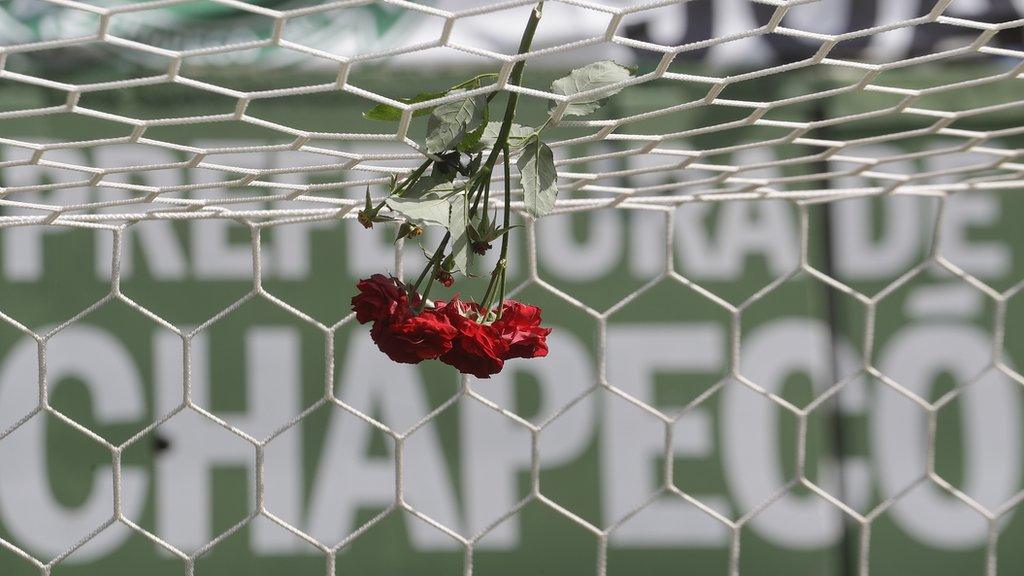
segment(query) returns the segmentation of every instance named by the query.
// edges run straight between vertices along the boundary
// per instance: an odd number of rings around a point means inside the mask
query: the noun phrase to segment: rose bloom
[[[548,350],[546,338],[552,329],[541,327],[541,308],[511,300],[506,300],[503,306],[501,318],[495,321],[492,325],[500,334],[502,338],[507,344],[509,349],[503,359],[518,358],[530,358],[547,356]]]
[[[396,278],[385,276],[381,274],[374,274],[370,278],[360,280],[357,284],[358,294],[351,299],[352,310],[356,313],[356,319],[361,324],[388,318],[395,314],[401,306],[408,307],[406,293],[402,285]]]
[[[462,302],[456,297],[448,303],[437,302],[437,311],[446,317],[455,329],[457,334],[453,340],[451,350],[441,356],[441,361],[456,368],[462,373],[471,374],[479,378],[488,378],[493,374],[500,372],[509,349],[499,332],[491,325],[481,324],[473,319],[466,317],[465,313],[479,313],[481,308],[477,304]]]
[[[381,351],[395,362],[413,364],[429,359],[435,359],[453,349],[453,339],[458,333],[446,317],[433,310],[425,310],[415,316],[410,312],[397,314],[393,317],[376,321],[371,331],[371,337]]]
[[[373,322],[371,337],[381,351],[395,362],[415,364],[428,359],[438,359],[464,373],[485,379],[502,370],[505,360],[513,358],[532,358],[548,355],[546,338],[551,328],[541,327],[541,309],[511,300],[503,303],[501,318],[488,323],[487,310],[475,303],[461,301],[457,296],[448,302],[438,301],[434,307],[415,314],[413,310],[422,300],[418,294],[413,294],[413,307],[409,304],[406,286],[396,278],[376,274],[357,283],[359,293],[352,298],[352,308],[361,324]]]

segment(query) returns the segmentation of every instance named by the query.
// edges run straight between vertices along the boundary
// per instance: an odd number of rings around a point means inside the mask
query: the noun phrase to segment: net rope
[[[457,541],[465,550],[464,574],[472,574],[475,543],[530,503],[540,503],[591,533],[599,541],[596,574],[606,574],[609,540],[615,531],[659,498],[669,495],[685,500],[727,528],[731,533],[728,572],[739,575],[741,530],[770,505],[798,485],[817,493],[862,528],[857,546],[858,574],[868,575],[872,524],[915,486],[931,482],[978,513],[990,526],[986,549],[986,574],[995,575],[1000,522],[1024,501],[1024,490],[997,508],[988,509],[935,472],[935,420],[939,411],[975,381],[964,382],[937,401],[926,400],[882,373],[871,356],[878,303],[934,266],[961,279],[995,304],[992,357],[986,367],[1024,384],[1024,380],[1003,358],[1007,301],[1024,288],[1024,278],[1007,290],[997,290],[950,261],[940,252],[942,223],[949,196],[960,192],[1010,190],[1024,186],[1024,166],[1019,149],[1000,147],[996,139],[1023,133],[1024,126],[984,131],[953,127],[958,120],[994,111],[990,108],[949,110],[917,106],[921,98],[950,90],[1020,81],[1024,52],[988,46],[997,33],[1024,22],[987,23],[944,15],[952,0],[941,0],[924,16],[845,34],[809,32],[782,25],[787,12],[809,1],[763,0],[773,10],[768,24],[734,35],[678,47],[635,41],[620,33],[625,17],[678,2],[665,1],[615,8],[596,3],[568,0],[563,3],[608,15],[605,34],[552,46],[521,56],[528,59],[608,42],[662,54],[654,70],[627,81],[629,85],[665,80],[706,85],[704,97],[651,112],[611,119],[562,121],[563,126],[588,130],[590,135],[552,143],[555,148],[605,141],[623,148],[614,155],[647,155],[659,158],[655,168],[636,169],[633,174],[663,172],[674,177],[673,185],[626,187],[609,182],[631,174],[573,171],[600,156],[565,157],[558,163],[561,188],[576,194],[558,201],[556,213],[602,209],[652,211],[666,218],[665,261],[661,273],[608,309],[596,310],[550,283],[538,273],[535,222],[525,218],[526,278],[514,293],[531,286],[546,290],[597,322],[596,368],[599,382],[537,424],[477,393],[475,381],[464,377],[459,391],[407,430],[394,429],[345,402],[335,394],[333,340],[352,317],[328,326],[274,295],[262,285],[261,234],[270,227],[313,220],[344,220],[337,226],[351,226],[357,201],[340,193],[386,183],[389,175],[409,172],[388,163],[421,159],[420,144],[410,135],[412,112],[439,101],[405,105],[346,82],[350,66],[441,46],[487,58],[500,69],[498,82],[479,91],[508,91],[568,103],[552,93],[506,85],[511,68],[519,58],[456,43],[449,36],[458,20],[534,3],[529,0],[506,2],[453,13],[399,0],[384,3],[444,20],[443,31],[434,42],[352,57],[339,57],[283,38],[289,20],[361,2],[331,2],[283,12],[235,0],[211,1],[273,20],[274,35],[266,40],[183,51],[155,47],[116,35],[118,16],[182,4],[186,0],[163,0],[105,7],[71,0],[45,1],[97,18],[94,34],[0,47],[0,79],[65,92],[65,105],[0,112],[0,120],[71,114],[123,124],[126,136],[88,141],[39,143],[0,134],[0,144],[25,151],[27,158],[0,163],[4,170],[33,165],[81,174],[72,181],[0,188],[0,204],[21,213],[0,216],[1,227],[35,225],[88,227],[113,236],[111,290],[101,299],[47,332],[37,332],[0,309],[0,319],[39,343],[39,405],[0,434],[0,441],[43,412],[63,422],[110,451],[114,481],[114,506],[109,519],[59,556],[43,560],[3,538],[0,544],[46,573],[111,525],[121,523],[183,561],[190,575],[198,558],[260,516],[311,544],[324,555],[328,574],[335,574],[336,555],[391,511],[404,510]],[[110,301],[120,301],[181,338],[187,350],[195,336],[257,297],[269,301],[325,335],[324,397],[265,438],[255,437],[192,400],[187,357],[182,404],[122,443],[114,444],[50,405],[46,377],[48,344],[53,337]],[[255,452],[256,508],[247,517],[194,552],[182,551],[127,516],[122,508],[122,453],[181,411],[194,411],[247,442]],[[395,499],[390,507],[340,542],[322,542],[276,515],[265,504],[264,451],[268,444],[325,405],[334,405],[386,434],[394,441]],[[412,506],[404,497],[403,444],[414,432],[460,401],[478,402],[530,432],[532,453],[529,495],[478,534],[462,534]],[[541,433],[576,404],[601,390],[624,399],[664,425],[666,470],[661,487],[630,513],[605,525],[596,525],[545,495],[540,480]],[[758,507],[732,520],[673,484],[674,423],[732,380],[767,398],[798,421],[798,474]],[[678,412],[667,413],[635,398],[606,379],[606,330],[608,317],[662,281],[678,282],[700,293],[730,317],[728,376]],[[808,418],[852,381],[867,374],[921,407],[929,419],[928,469],[916,482],[863,513],[809,479],[804,466]],[[835,383],[808,405],[800,407],[745,377],[739,370],[743,312],[798,275],[807,275],[856,300],[865,309],[864,361],[856,375]],[[184,330],[121,292],[122,239],[126,230],[154,219],[182,220],[230,217],[251,230],[252,290],[196,328]],[[738,304],[727,301],[675,270],[674,211],[683,203],[783,199],[793,202],[799,214],[800,264]],[[933,215],[929,256],[875,295],[862,294],[809,262],[809,212],[815,203],[877,195],[922,195],[936,197],[940,207]],[[764,103],[721,98],[729,85],[814,65],[840,67],[860,76],[841,91],[899,95],[897,106],[850,117],[801,122],[766,119],[772,109],[834,95],[834,90]],[[191,79],[179,72],[185,59],[274,45],[332,63],[337,71],[337,82],[245,93]],[[405,109],[395,134],[309,132],[275,124],[246,113],[253,101],[338,90]],[[75,86],[4,68],[10,55],[56,49],[77,49],[99,42],[170,58],[166,72],[142,78]],[[712,45],[770,33],[821,43],[811,59],[726,77],[696,76],[670,70],[680,55]],[[84,107],[79,100],[87,93],[169,83],[178,84],[236,100],[233,114],[142,120]],[[843,41],[930,23],[956,26],[976,32],[976,38],[965,47],[889,63],[869,63],[830,57],[831,50]],[[846,153],[852,148],[914,137],[956,139],[956,151],[981,155],[985,162],[931,173],[893,174],[879,168],[907,156],[870,157]],[[1021,61],[1000,74],[973,81],[914,90],[874,83],[882,72],[976,54],[1001,56]],[[150,127],[231,121],[255,125],[287,135],[291,143],[231,149],[190,148],[146,137]],[[68,164],[46,157],[53,150],[113,145],[135,144],[167,148],[188,158],[172,165],[106,168]],[[667,134],[630,134],[631,123],[704,106],[728,106],[750,111],[738,122]],[[932,121],[928,127],[853,140],[827,140],[814,137],[820,128],[869,117],[916,116]],[[781,138],[717,149],[683,151],[666,145],[702,133],[756,127],[782,128],[789,132]],[[324,164],[251,169],[215,162],[216,154],[296,150],[322,156]],[[232,175],[227,181],[169,187],[126,183],[119,175],[164,169],[215,170]],[[23,196],[84,186],[113,188],[133,194],[128,200],[67,205],[22,201]],[[790,144],[814,148],[811,155],[750,165],[710,163],[708,157],[748,148]],[[321,141],[389,141],[407,152],[376,154],[346,152],[322,146]],[[278,173],[338,174],[327,184],[285,184],[268,179]],[[845,175],[875,179],[877,186],[847,188],[815,185]],[[802,176],[748,176],[748,172],[797,165],[808,169]],[[287,201],[287,208],[237,209],[237,205]],[[395,273],[402,276],[404,259],[401,242],[395,250]],[[851,165],[840,173],[821,169],[830,161]],[[204,190],[229,189],[231,197],[203,197]],[[948,148],[914,153],[917,158],[948,153]],[[346,172],[370,172],[373,177],[346,178]],[[713,175],[686,181],[685,172]],[[998,105],[1004,109],[1022,105],[1024,99]]]
[[[616,145],[615,157],[640,155],[656,159],[653,167],[634,169],[633,174],[668,174],[673,185],[620,187],[608,180],[630,174],[573,171],[573,167],[598,157],[567,157],[558,162],[560,187],[578,197],[558,201],[563,210],[624,205],[675,205],[696,199],[722,201],[744,198],[822,199],[881,194],[941,195],[960,191],[1013,189],[1024,183],[1024,167],[1017,149],[1001,147],[995,139],[1022,133],[1024,127],[1013,126],[987,131],[957,128],[957,121],[1019,107],[1021,99],[970,109],[968,99],[945,100],[953,109],[920,106],[923,98],[963,89],[985,89],[1018,81],[1024,62],[1024,52],[991,45],[999,32],[1021,27],[1022,21],[984,22],[945,15],[953,0],[941,0],[920,17],[841,34],[810,32],[783,25],[788,12],[814,2],[807,0],[758,2],[774,8],[767,24],[739,33],[676,47],[630,39],[621,29],[631,16],[675,4],[677,0],[643,3],[621,8],[577,0],[558,3],[607,15],[607,29],[600,37],[575,39],[520,55],[508,55],[454,42],[451,32],[461,20],[480,16],[509,17],[501,11],[534,4],[527,0],[490,4],[456,13],[414,3],[396,1],[383,4],[443,21],[439,37],[435,41],[351,56],[330,54],[283,37],[292,20],[366,2],[328,2],[282,12],[236,0],[213,0],[217,4],[274,21],[269,39],[176,51],[117,35],[121,18],[184,4],[190,0],[161,0],[103,7],[73,0],[45,1],[95,18],[94,34],[0,46],[0,80],[54,90],[65,95],[64,104],[0,112],[0,120],[56,117],[65,114],[122,124],[125,136],[74,142],[35,143],[0,134],[0,144],[24,151],[25,158],[3,162],[5,169],[31,165],[66,171],[75,177],[49,184],[0,187],[0,204],[25,209],[29,214],[0,216],[0,224],[69,224],[151,218],[350,217],[359,191],[369,184],[387,184],[389,174],[407,174],[412,167],[397,168],[381,162],[421,158],[422,146],[411,133],[413,112],[460,97],[450,96],[408,105],[348,82],[349,73],[356,65],[384,63],[407,54],[441,47],[487,59],[499,73],[497,81],[469,93],[516,92],[526,96],[554,100],[559,127],[582,129],[590,134],[551,143],[556,150],[575,144],[605,142]],[[622,82],[624,87],[660,82],[705,86],[703,97],[647,112],[599,120],[561,119],[567,103],[592,97],[589,92],[569,97],[507,83],[515,62],[577,51],[604,44],[638,49],[658,56],[654,69]],[[247,92],[188,77],[181,68],[190,59],[269,47],[286,49],[337,71],[334,82]],[[394,133],[329,133],[301,130],[260,118],[248,111],[252,103],[296,96],[339,92],[404,110]],[[167,59],[166,71],[142,77],[74,85],[12,70],[4,64],[13,56],[57,50],[84,51],[99,44],[131,50]],[[85,94],[159,85],[177,85],[235,101],[233,113],[145,120],[82,105]],[[724,77],[688,74],[682,59],[690,52],[758,36],[784,36],[820,45],[811,58]],[[887,63],[872,63],[829,56],[844,42],[928,24],[950,25],[976,35],[968,45]],[[881,168],[904,158],[856,154],[858,147],[918,137],[955,139],[954,151],[977,154],[981,161],[928,174],[891,174]],[[237,122],[277,132],[291,143],[231,149],[202,149],[146,137],[152,127]],[[1002,72],[976,79],[918,89],[876,83],[881,74],[919,65],[961,61],[974,56],[1001,57],[1017,62]],[[722,97],[729,86],[803,69],[841,70],[850,75],[844,85],[773,101],[751,101]],[[117,144],[154,146],[185,154],[187,158],[171,165],[107,167],[71,164],[48,158],[48,152],[69,148],[84,149]],[[769,119],[772,111],[851,93],[897,96],[893,106],[828,119],[798,121]],[[670,133],[630,133],[637,123],[704,107],[726,107],[750,112],[740,120]],[[821,137],[824,128],[881,117],[927,119],[929,126],[845,141]],[[317,165],[249,169],[216,161],[217,155],[279,150],[306,152],[322,159]],[[230,176],[224,181],[168,187],[125,183],[123,175],[173,168],[220,171]],[[18,199],[29,194],[86,186],[111,188],[131,194],[128,199],[63,206]],[[724,149],[683,150],[672,145],[705,134],[766,127],[785,131],[781,137],[740,143]],[[751,165],[732,165],[708,159],[742,149],[804,145],[813,153]],[[396,151],[383,154],[354,153],[324,145],[344,141],[393,143]],[[275,174],[338,174],[322,184],[286,184],[270,180]],[[838,189],[820,184],[842,174],[877,180],[874,186]],[[775,167],[802,168],[800,176],[761,177],[755,173]],[[234,205],[258,201],[287,201],[289,208],[237,209]],[[203,198],[203,190],[229,189],[229,198]],[[820,169],[826,160],[848,167],[833,173]],[[923,156],[949,154],[948,148],[919,153]],[[952,182],[930,183],[936,176],[948,176]],[[341,197],[346,189],[356,191],[349,199]],[[710,174],[686,181],[689,174]]]

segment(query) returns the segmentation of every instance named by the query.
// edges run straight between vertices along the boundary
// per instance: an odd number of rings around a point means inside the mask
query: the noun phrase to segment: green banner
[[[115,508],[112,463],[120,467],[118,510],[137,527],[115,522],[57,564],[64,575],[181,574],[186,562],[154,542],[153,535],[188,555],[201,550],[197,573],[324,574],[325,552],[262,515],[232,532],[256,507],[257,448],[241,436],[188,409],[149,429],[182,404],[186,380],[194,403],[265,445],[260,461],[266,510],[327,548],[347,541],[337,556],[337,574],[459,574],[472,562],[474,574],[592,574],[605,552],[608,573],[725,573],[733,553],[746,574],[844,574],[866,549],[872,574],[978,574],[984,571],[991,524],[964,499],[993,512],[1000,572],[1024,571],[1024,556],[1012,546],[1024,536],[1024,523],[1004,507],[1022,488],[1021,390],[1012,370],[1024,352],[1018,342],[1024,312],[1013,298],[1004,310],[983,290],[948,271],[961,269],[1000,294],[1017,284],[1024,270],[1018,215],[1024,203],[1015,192],[848,200],[803,208],[786,201],[692,202],[675,209],[606,209],[548,217],[535,225],[537,274],[515,296],[542,307],[553,332],[547,359],[511,362],[499,376],[470,383],[476,394],[536,425],[539,472],[532,474],[534,441],[527,427],[476,398],[460,397],[460,379],[447,365],[394,365],[373,347],[366,328],[344,320],[358,278],[396,271],[390,233],[367,232],[353,221],[279,225],[260,233],[263,295],[237,303],[253,290],[252,229],[236,221],[144,222],[127,227],[116,244],[114,231],[38,226],[0,228],[0,311],[46,338],[41,342],[0,321],[0,431],[22,421],[40,402],[40,372],[52,413],[38,413],[0,440],[0,537],[46,564],[109,521]],[[673,173],[641,170],[680,161],[680,156],[616,156],[563,167],[575,173],[630,172],[594,182],[608,187],[678,184],[719,175],[714,165],[748,165],[821,152],[810,146],[774,144],[788,129],[746,128],[663,142],[664,149],[706,150],[764,141],[763,145],[701,158],[706,168]],[[326,94],[252,102],[250,115],[301,129],[364,131],[374,127],[359,116],[367,103],[346,95]],[[906,160],[877,166],[874,172],[935,172],[935,182],[954,180],[947,169],[993,159],[957,152],[958,137],[932,136],[856,146],[843,154],[882,157],[905,151]],[[114,95],[86,94],[81,105],[142,119],[221,112],[214,98],[159,88]],[[205,149],[290,141],[278,133],[234,121],[147,129],[146,137]],[[121,124],[65,115],[0,122],[0,136],[17,139],[72,141],[128,134]],[[44,158],[82,167],[172,164],[186,156],[158,146],[113,145],[51,150]],[[713,106],[673,114],[630,128],[636,134],[666,134],[746,117],[750,110]],[[607,113],[619,117],[701,98],[704,91],[673,86],[627,89]],[[770,113],[779,120],[839,117],[892,106],[887,98],[857,95]],[[785,98],[824,79],[792,76],[738,84],[726,98]],[[910,129],[906,114],[835,125],[826,137],[846,141]],[[0,187],[73,180],[74,171],[50,167],[0,167]],[[225,178],[208,170],[169,169],[124,175],[133,182],[163,187]],[[125,196],[114,189],[74,188],[7,199],[70,205]],[[300,151],[218,156],[217,162],[257,168],[314,162]],[[529,279],[525,230],[514,233],[512,286]],[[38,568],[8,549],[0,549],[2,574],[36,574]],[[851,167],[834,157],[835,187],[870,186],[884,179],[841,173]],[[842,283],[833,286],[799,268],[803,218],[807,223],[808,264]],[[52,96],[12,90],[8,110],[39,106]],[[392,436],[337,405],[317,405],[331,388],[341,402],[390,428]],[[280,182],[335,181],[337,172],[278,175]],[[996,113],[956,128],[988,131],[1010,120]],[[115,245],[123,296],[89,308],[111,293]],[[369,142],[332,142],[336,149],[366,153],[387,148]],[[950,267],[932,263],[901,284],[892,284],[936,251]],[[420,248],[405,249],[405,274],[418,273]],[[615,151],[604,143],[573,148],[574,157]],[[399,484],[405,502],[420,515],[390,508]],[[525,119],[543,115],[544,102],[527,99]],[[451,287],[469,296],[483,291],[477,280]],[[24,157],[24,151],[3,145],[0,162]],[[606,552],[588,526],[610,530]],[[396,479],[396,436],[401,437],[401,483]],[[856,375],[867,357],[880,375]],[[971,97],[993,103],[1006,95],[985,92]],[[164,323],[194,334],[188,345]],[[949,147],[946,154],[915,156],[910,152]],[[728,377],[734,361],[749,386]],[[447,531],[473,539],[472,553]],[[39,213],[8,205],[3,214]],[[937,77],[907,74],[907,84]],[[116,459],[103,442],[124,447]],[[741,523],[736,533],[716,516]],[[582,132],[562,129],[557,140]]]

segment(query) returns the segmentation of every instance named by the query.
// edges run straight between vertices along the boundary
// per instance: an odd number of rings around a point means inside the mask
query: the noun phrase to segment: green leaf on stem
[[[465,275],[469,275],[468,265],[470,241],[468,235],[468,203],[466,194],[459,194],[454,197],[451,207],[449,230],[454,240],[452,247],[452,257],[457,268]]]
[[[448,227],[449,223],[449,204],[448,196],[442,196],[432,193],[419,198],[409,198],[391,197],[386,200],[387,206],[392,210],[401,214],[409,219],[427,224],[433,224]]]
[[[402,113],[401,109],[390,105],[381,103],[362,114],[364,118],[372,120],[394,122],[399,121]],[[411,98],[397,98],[396,100],[404,104],[414,104],[443,97],[448,92],[425,92],[417,95]],[[418,117],[427,115],[434,111],[435,107],[427,107],[413,111],[413,117]]]
[[[557,179],[552,150],[545,144],[535,137],[528,141],[517,163],[521,176],[522,185],[524,190],[524,199],[527,210],[535,218],[549,213],[553,210],[557,193]]]
[[[411,199],[420,198],[428,195],[443,196],[449,195],[453,192],[455,187],[450,180],[445,177],[431,174],[420,178],[401,195],[402,198],[407,198]]]
[[[622,82],[632,76],[632,70],[609,60],[589,64],[581,68],[573,70],[570,74],[557,80],[552,83],[552,91],[556,94],[570,97],[581,93],[596,90]],[[603,104],[605,99],[621,90],[619,87],[582,98],[569,103],[564,113],[567,116],[581,116],[589,114],[599,109]],[[554,108],[558,103],[551,101],[550,108]]]
[[[467,98],[439,106],[432,113],[428,121],[428,131],[426,141],[427,151],[432,154],[438,154],[455,147],[467,132],[476,129],[482,121],[483,110],[486,106],[486,97],[481,95]]]
[[[485,103],[483,108],[482,119],[479,125],[474,129],[465,133],[458,145],[458,150],[464,153],[470,154],[481,151],[484,147],[480,145],[481,138],[489,122],[489,108]]]
[[[517,149],[522,147],[535,132],[533,128],[513,123],[510,127],[508,142],[510,149]],[[496,145],[502,122],[488,122],[485,127],[480,140],[480,143],[483,148],[492,148]]]
[[[458,84],[446,90],[437,92],[424,92],[410,98],[396,98],[396,100],[404,104],[414,104],[440,98],[456,90],[464,88],[477,88],[481,86],[483,79],[497,77],[497,73],[484,73]],[[395,122],[401,120],[402,109],[386,104],[379,104],[363,113],[364,118],[373,120]],[[425,116],[432,113],[436,107],[427,107],[413,111],[413,117]]]

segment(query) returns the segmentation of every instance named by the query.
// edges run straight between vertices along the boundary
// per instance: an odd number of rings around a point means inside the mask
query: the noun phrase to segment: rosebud
[[[454,278],[450,272],[445,270],[441,268],[435,268],[434,278],[437,280],[447,288],[452,286],[454,283]]]
[[[376,213],[373,209],[371,195],[370,197],[369,185],[367,185],[365,193],[365,200],[363,209],[358,212],[357,219],[362,226],[366,229],[372,228],[373,224],[373,220]]]
[[[399,228],[395,241],[396,243],[403,238],[414,238],[423,234],[423,228],[419,225],[408,222],[403,222]]]
[[[377,208],[373,207],[371,197],[369,191],[369,186],[366,187],[364,206],[357,214],[357,220],[364,228],[368,229],[372,228],[374,223],[387,222],[395,219],[387,216],[381,216],[379,213],[385,204],[383,202]]]
[[[492,247],[490,243],[481,240],[472,242],[471,247],[473,252],[481,256],[485,255],[487,251]]]
[[[467,228],[467,232],[471,241],[471,248],[473,252],[479,255],[485,255],[486,251],[491,248],[491,242],[501,237],[510,230],[517,226],[498,227],[496,212],[494,217],[489,219],[485,210],[482,217],[478,223]]]

